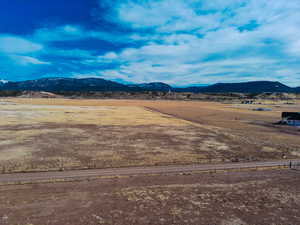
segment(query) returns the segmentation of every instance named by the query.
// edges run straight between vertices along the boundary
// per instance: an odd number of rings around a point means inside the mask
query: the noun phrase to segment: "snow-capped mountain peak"
[[[0,79],[0,83],[1,83],[5,84],[9,82],[6,80]]]

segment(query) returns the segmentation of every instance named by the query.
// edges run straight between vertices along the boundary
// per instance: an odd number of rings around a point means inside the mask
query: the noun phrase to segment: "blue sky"
[[[238,82],[258,80],[266,80],[279,81],[291,86],[300,86],[300,0],[175,0],[42,0],[1,0],[0,15],[0,80],[23,80],[47,77],[99,77],[126,83],[138,83],[158,81],[168,83],[175,86],[182,86],[198,84],[210,84],[218,82]]]

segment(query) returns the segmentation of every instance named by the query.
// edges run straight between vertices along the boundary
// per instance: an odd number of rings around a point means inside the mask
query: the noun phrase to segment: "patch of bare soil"
[[[87,168],[98,168],[132,166],[179,164],[264,160],[288,158],[296,158],[300,156],[300,142],[298,130],[272,124],[280,118],[280,111],[258,112],[240,108],[234,108],[230,105],[210,102],[158,101],[116,100],[79,100],[57,99],[28,99],[20,98],[2,100],[5,104],[0,106],[0,172],[6,173],[11,172],[57,170]]]
[[[29,171],[37,171],[60,170],[91,168],[126,167],[131,166],[146,166],[180,164],[203,163],[239,161],[265,160],[272,159],[281,159],[283,152],[281,149],[273,148],[267,145],[263,146],[250,143],[246,145],[242,145],[236,137],[225,134],[217,130],[214,131],[206,128],[194,126],[161,126],[156,125],[136,126],[112,126],[80,125],[60,124],[51,123],[32,126],[8,126],[2,127],[0,142],[0,149],[1,173]],[[284,151],[284,154],[289,157],[293,157],[293,152]]]
[[[299,157],[300,141],[300,133],[299,128],[294,128],[286,126],[274,125],[281,119],[281,112],[289,109],[279,106],[276,111],[266,112],[258,112],[241,109],[235,109],[227,105],[216,103],[194,102],[170,102],[167,104],[149,104],[150,109],[176,117],[197,123],[202,126],[213,127],[223,133],[224,135],[231,136],[243,149],[250,145],[256,145],[258,149],[263,149],[263,147],[269,147],[275,150],[274,152],[281,152],[283,158],[288,157],[289,153],[292,153],[292,157],[296,158]],[[299,105],[297,109],[300,110]]]
[[[116,225],[133,224],[156,224],[167,225],[171,224],[204,225],[210,224],[221,225],[257,225],[300,224],[300,177],[298,172],[286,170],[280,171],[268,171],[234,172],[219,174],[166,175],[162,176],[143,176],[123,178],[109,178],[90,181],[49,184],[44,184],[9,186],[0,186],[0,224],[6,225],[38,225],[42,224],[53,225],[112,224]]]

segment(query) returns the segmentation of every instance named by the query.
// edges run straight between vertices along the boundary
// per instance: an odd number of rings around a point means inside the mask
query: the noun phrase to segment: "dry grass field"
[[[154,165],[202,163],[236,161],[263,160],[300,157],[300,145],[299,132],[296,128],[274,125],[280,118],[281,111],[300,111],[300,104],[291,106],[285,105],[267,105],[274,110],[266,113],[254,111],[242,105],[236,105],[207,102],[122,100],[88,100],[7,98],[0,101],[0,172],[42,171],[87,168],[97,168]]]
[[[108,225],[120,225],[129,224],[142,225],[146,224],[157,225],[205,225],[209,224],[220,225],[293,225],[300,224],[300,191],[299,187],[300,179],[299,172],[289,170],[275,171],[234,172],[215,174],[200,174],[156,176],[143,176],[123,178],[110,178],[90,181],[10,186],[0,186],[0,225],[7,225],[95,225],[103,224]]]

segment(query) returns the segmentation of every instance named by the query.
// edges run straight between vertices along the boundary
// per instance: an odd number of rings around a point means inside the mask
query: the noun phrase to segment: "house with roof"
[[[282,115],[282,121],[280,121],[284,124],[290,125],[293,126],[300,126],[300,112],[283,112]]]

